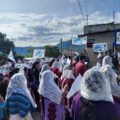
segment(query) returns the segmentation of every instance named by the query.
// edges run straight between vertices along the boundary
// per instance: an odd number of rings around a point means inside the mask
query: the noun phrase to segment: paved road
[[[37,112],[33,112],[35,113],[32,113],[32,115],[34,119],[35,120],[41,120],[40,115],[41,114]]]

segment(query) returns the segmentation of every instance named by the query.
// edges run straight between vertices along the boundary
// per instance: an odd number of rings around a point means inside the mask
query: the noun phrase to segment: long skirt
[[[51,101],[47,99],[44,99],[44,107],[45,105],[44,112],[44,116],[43,120],[64,120],[64,114],[65,114],[64,110],[64,106],[62,105],[58,105]]]
[[[116,102],[115,103],[115,104],[118,110],[118,111],[120,115],[120,103]]]

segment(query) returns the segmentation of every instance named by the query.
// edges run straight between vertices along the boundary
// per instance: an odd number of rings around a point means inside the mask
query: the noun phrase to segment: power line
[[[88,11],[88,7],[87,0],[84,0],[85,4],[86,16],[86,22],[87,26],[89,23],[88,20],[89,20],[88,16],[89,18]]]
[[[85,21],[82,9],[80,0],[76,0],[78,1],[79,8],[82,16],[83,21],[85,22]]]
[[[78,15],[78,13],[75,7],[75,4],[71,4],[73,5],[73,9],[76,15]]]
[[[86,13],[86,17],[88,14],[88,7],[87,0],[84,0],[85,4]]]

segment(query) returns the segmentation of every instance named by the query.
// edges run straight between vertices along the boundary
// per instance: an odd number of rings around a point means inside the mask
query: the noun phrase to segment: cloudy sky
[[[117,24],[120,20],[120,0],[80,0],[82,8],[84,19],[85,20],[83,20],[77,0],[0,0],[0,31],[7,34],[7,37],[14,42],[16,46],[40,46],[46,44],[53,44],[53,45],[59,42],[61,37],[64,40],[68,40],[78,35],[83,33],[83,26],[86,25],[86,16],[88,13],[89,17],[89,24],[98,24],[103,23],[112,22],[113,9],[114,10],[116,11],[115,19],[116,17],[116,22]]]

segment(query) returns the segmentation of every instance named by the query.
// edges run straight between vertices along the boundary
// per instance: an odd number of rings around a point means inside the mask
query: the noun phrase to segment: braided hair
[[[85,99],[85,98],[82,97],[80,98],[82,102],[83,103],[80,111],[79,110],[80,117],[81,115],[82,120],[96,120],[96,114],[95,116],[96,106],[96,102]]]

